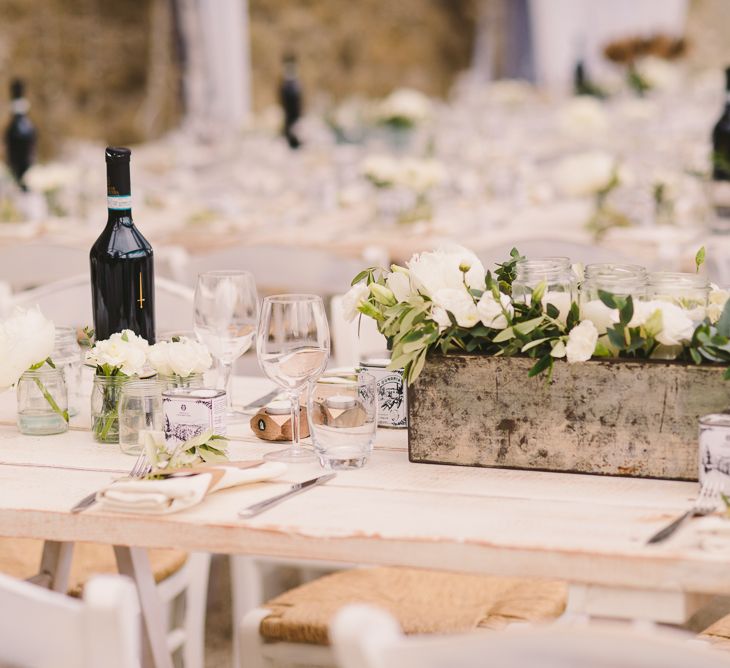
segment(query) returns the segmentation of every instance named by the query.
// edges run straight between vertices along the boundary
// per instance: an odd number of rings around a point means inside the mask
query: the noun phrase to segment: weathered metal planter
[[[430,356],[422,373],[408,391],[409,456],[411,461],[472,466],[527,469],[686,480],[698,480],[698,417],[730,408],[730,382],[722,379],[724,368],[715,365],[697,366],[673,362],[651,361],[597,360],[571,365],[562,360],[556,361],[551,383],[543,376],[527,378],[534,360],[470,355]]]

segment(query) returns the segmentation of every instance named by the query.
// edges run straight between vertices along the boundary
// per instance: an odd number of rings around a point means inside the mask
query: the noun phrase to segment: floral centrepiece
[[[132,376],[137,376],[143,373],[147,360],[149,345],[147,341],[130,330],[124,330],[101,341],[97,341],[87,354],[86,361],[87,365],[95,367],[96,371],[92,393],[91,413],[92,417],[92,430],[96,441],[104,443],[119,443],[119,428],[118,407],[122,384]]]
[[[42,399],[41,405],[47,404],[47,411],[39,410],[32,391],[25,388],[23,395],[27,401],[36,405],[31,412],[36,413],[39,420],[47,421],[47,417],[41,413],[48,412],[57,417],[53,432],[46,429],[46,433],[55,433],[66,430],[69,418],[65,393],[65,383],[57,381],[56,367],[51,358],[55,343],[55,328],[53,323],[42,315],[38,306],[28,309],[16,308],[13,314],[0,324],[0,392],[18,383],[23,379],[27,380],[26,385],[33,385]],[[21,404],[18,418],[22,431],[33,431],[32,416],[26,415],[25,406]],[[51,390],[49,388],[51,375],[54,379]],[[28,421],[27,429],[21,427]]]
[[[149,477],[153,478],[167,470],[191,467],[205,463],[216,463],[228,460],[227,449],[228,441],[225,437],[214,434],[210,429],[182,443],[172,446],[166,440],[163,432],[149,431],[140,434],[144,450],[151,467]]]
[[[158,342],[149,348],[149,362],[161,379],[167,383],[168,387],[188,387],[202,381],[202,374],[211,367],[212,359],[206,347],[198,342],[186,337],[176,337],[169,341]]]
[[[642,301],[601,291],[597,300],[581,312],[578,303],[571,303],[566,317],[562,317],[558,308],[545,299],[546,284],[542,283],[534,287],[530,300],[513,300],[512,287],[520,255],[514,248],[508,261],[497,265],[494,273],[486,271],[475,254],[461,246],[416,254],[404,267],[393,264],[390,271],[370,267],[356,276],[343,302],[346,317],[354,319],[359,313],[373,318],[392,347],[391,369],[404,368],[409,383],[418,377],[429,353],[473,353],[505,357],[525,356],[536,360],[528,375],[551,372],[556,359],[565,358],[568,363],[579,363],[594,358],[674,359],[697,364],[712,362],[730,364],[730,302],[716,305],[720,313],[711,313],[699,323],[693,321],[688,310],[669,302],[660,300]],[[726,293],[717,290],[715,300],[719,302]]]

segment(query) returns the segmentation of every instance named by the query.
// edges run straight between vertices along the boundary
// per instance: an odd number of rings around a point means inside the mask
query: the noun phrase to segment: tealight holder
[[[251,418],[250,423],[252,431],[258,438],[268,441],[292,441],[292,431],[290,405],[289,401],[274,401],[261,409]],[[310,434],[306,408],[302,405],[300,423],[300,438],[307,438]]]

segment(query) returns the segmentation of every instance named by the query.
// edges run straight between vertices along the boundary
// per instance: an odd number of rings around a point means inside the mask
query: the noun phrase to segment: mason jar
[[[102,443],[119,443],[119,420],[118,413],[122,387],[131,379],[124,375],[95,375],[94,377],[91,395],[91,416],[93,437],[96,441]]]
[[[636,300],[644,300],[647,295],[647,273],[645,269],[637,265],[599,264],[586,265],[584,279],[580,287],[580,297],[581,305],[594,300],[599,300],[599,291],[604,291],[620,297],[632,297]]]
[[[577,279],[571,267],[570,259],[566,257],[546,257],[533,259],[524,259],[516,263],[516,275],[512,287],[512,295],[515,302],[530,303],[533,290],[541,283],[545,283],[544,305],[552,304],[559,310],[559,319],[564,322],[567,318],[571,305],[577,298]]]
[[[64,374],[68,396],[68,411],[71,416],[78,414],[80,406],[81,388],[81,378],[83,366],[82,351],[78,341],[76,329],[72,327],[55,327],[55,341],[54,350],[51,357],[55,364]]]
[[[58,368],[53,368],[45,365],[39,369],[24,372],[17,384],[17,423],[19,431],[24,434],[33,435],[46,435],[62,433],[68,430],[68,405],[67,390],[63,372]]]
[[[119,404],[119,442],[122,453],[138,455],[142,448],[139,442],[139,432],[144,431],[163,431],[162,383],[155,379],[130,380],[122,386]]]
[[[204,378],[204,373],[193,373],[185,377],[175,374],[158,374],[157,378],[161,386],[162,390],[183,389],[200,389],[205,387]]]
[[[648,273],[645,267],[639,265],[614,263],[592,263],[585,266],[584,275],[585,279],[601,276],[610,276],[618,279],[625,278],[627,279],[632,278],[639,280],[643,280],[646,285]]]
[[[702,321],[706,315],[710,291],[710,285],[706,278],[697,274],[676,272],[653,272],[649,274],[648,285],[648,298],[665,301],[675,304],[685,310],[690,318],[695,322]]]

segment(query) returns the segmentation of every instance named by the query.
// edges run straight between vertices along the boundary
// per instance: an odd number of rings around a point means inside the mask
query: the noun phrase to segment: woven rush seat
[[[467,632],[478,628],[499,629],[513,622],[539,622],[556,618],[564,611],[567,600],[567,588],[565,582],[514,578],[478,576],[406,568],[385,567],[381,568],[347,570],[330,574],[277,596],[262,606],[271,612],[261,621],[260,634],[265,640],[328,645],[328,625],[339,609],[350,603],[367,603],[383,608],[395,616],[406,634],[427,634]]]
[[[90,543],[76,543],[74,546],[68,593],[73,596],[81,596],[85,582],[92,576],[98,574],[117,574],[117,568],[113,546]],[[42,553],[43,541],[31,539],[0,538],[0,572],[19,579],[26,579],[38,573]],[[187,553],[178,550],[160,549],[149,550],[150,563],[156,582],[160,582],[176,572],[184,565],[187,559]]]

